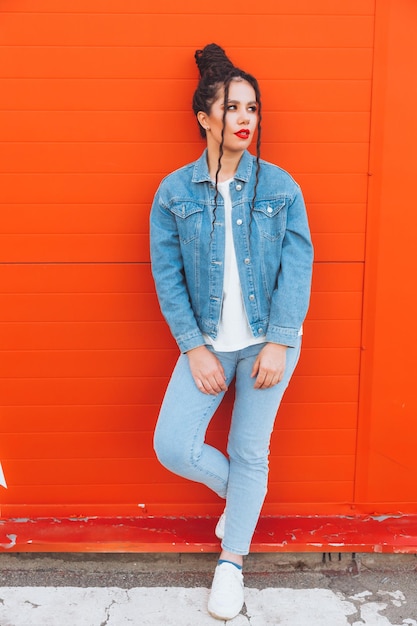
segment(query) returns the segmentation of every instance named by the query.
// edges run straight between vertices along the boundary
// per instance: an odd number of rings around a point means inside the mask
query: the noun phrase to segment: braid
[[[227,105],[231,77],[229,77],[224,84],[224,100],[223,123],[221,137],[221,142],[219,148],[219,153],[218,164],[215,176],[215,191],[213,217],[213,221],[212,225],[211,234],[212,235],[214,229],[214,225],[216,216],[217,206],[217,201],[219,192],[218,187],[218,178],[221,168],[221,162],[223,154],[224,141],[225,121],[227,110],[226,103]]]

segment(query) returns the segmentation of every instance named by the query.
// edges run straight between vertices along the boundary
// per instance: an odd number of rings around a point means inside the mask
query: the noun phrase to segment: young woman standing
[[[208,604],[209,614],[220,619],[231,619],[239,613],[244,603],[242,566],[244,555],[248,554],[267,488],[269,443],[279,405],[299,358],[303,322],[308,308],[313,254],[305,207],[299,186],[284,170],[260,159],[261,131],[261,102],[258,84],[254,77],[234,66],[219,46],[211,44],[194,54],[201,75],[193,100],[193,109],[207,147],[200,158],[167,176],[161,183],[154,199],[151,214],[151,251],[152,269],[161,309],[181,352],[166,392],[156,428],[154,443],[157,457],[165,467],[179,475],[206,485],[225,501],[225,509],[214,531],[221,540],[222,551],[216,568]],[[206,429],[233,378],[235,382],[235,396],[226,456],[205,442]],[[257,134],[257,156],[252,156],[247,149]]]

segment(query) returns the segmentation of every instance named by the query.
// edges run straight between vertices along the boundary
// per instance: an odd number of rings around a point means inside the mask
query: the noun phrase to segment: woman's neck
[[[218,178],[217,182],[223,182],[232,178],[233,178],[237,170],[243,152],[238,152],[240,153],[223,154],[221,160],[221,168],[218,174]],[[216,154],[209,150],[208,153],[208,165],[210,176],[214,182],[218,168],[218,153]]]

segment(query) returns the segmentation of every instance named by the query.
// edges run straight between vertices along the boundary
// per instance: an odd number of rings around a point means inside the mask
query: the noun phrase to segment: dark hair
[[[219,45],[213,43],[207,45],[201,50],[195,51],[195,58],[200,74],[199,82],[193,97],[192,107],[195,115],[202,111],[209,115],[213,104],[222,88],[224,89],[224,106],[222,135],[219,153],[219,158],[215,181],[216,187],[216,195],[215,202],[217,206],[217,189],[218,175],[220,171],[223,152],[223,145],[225,122],[230,82],[235,79],[246,80],[254,88],[258,109],[258,129],[256,151],[256,177],[252,207],[255,200],[259,176],[260,162],[261,132],[261,97],[258,83],[255,77],[235,66],[227,56],[225,52]],[[206,138],[206,130],[199,123],[201,137]]]

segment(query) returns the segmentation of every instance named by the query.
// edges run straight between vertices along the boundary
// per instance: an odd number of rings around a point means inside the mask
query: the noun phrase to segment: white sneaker
[[[214,576],[208,603],[208,611],[213,618],[227,620],[232,619],[240,613],[244,603],[244,588],[242,572],[232,564],[227,562],[217,565]]]
[[[225,530],[225,525],[226,515],[225,510],[220,517],[217,523],[215,530],[215,534],[217,538],[221,540],[224,538]]]

